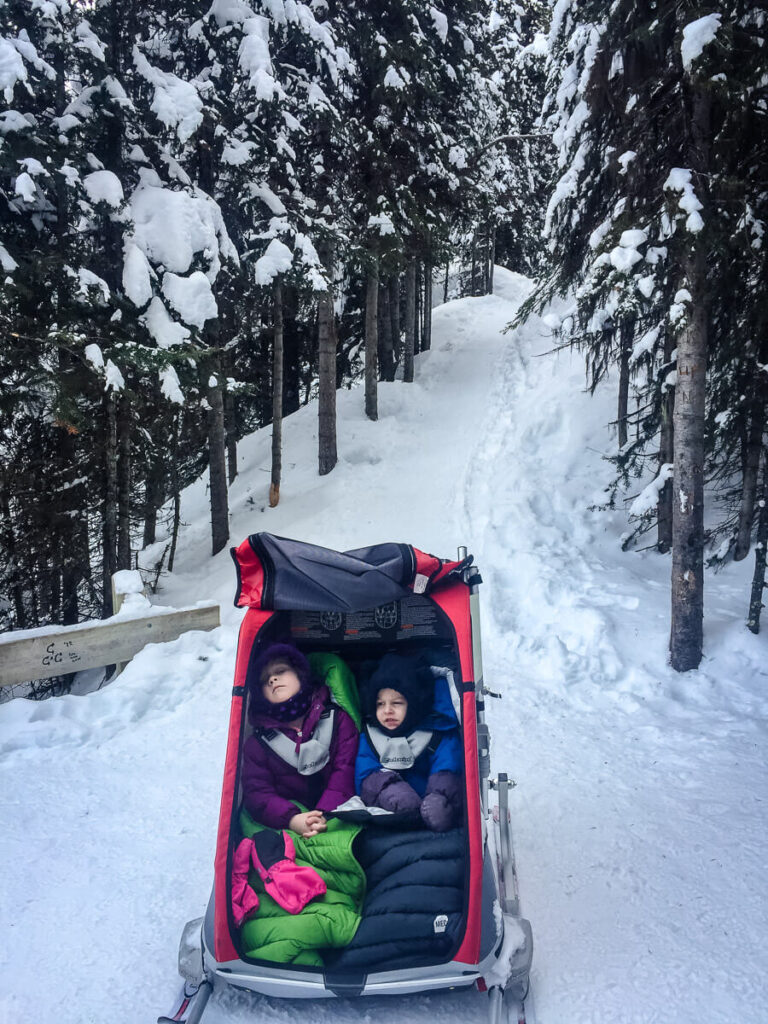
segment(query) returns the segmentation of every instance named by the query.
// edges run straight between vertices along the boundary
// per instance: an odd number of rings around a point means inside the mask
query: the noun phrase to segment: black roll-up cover
[[[278,610],[349,611],[365,609],[405,597],[412,592],[407,588],[415,572],[415,558],[411,546],[394,543],[384,543],[345,552],[340,552],[300,541],[261,533],[252,535],[233,552],[239,575],[237,604],[258,604],[262,607]]]

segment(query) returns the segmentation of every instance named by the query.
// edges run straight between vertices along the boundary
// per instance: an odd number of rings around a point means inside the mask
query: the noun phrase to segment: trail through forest
[[[338,395],[340,463],[329,477],[316,476],[316,406],[312,404],[285,420],[281,505],[267,509],[270,428],[245,439],[231,499],[233,540],[262,529],[342,549],[385,540],[403,541],[447,557],[465,543],[481,566],[485,679],[504,696],[490,707],[494,770],[507,770],[519,783],[511,797],[524,913],[534,928],[533,1006],[538,1024],[734,1021],[762,1024],[768,996],[768,957],[761,939],[766,883],[766,640],[743,629],[746,564],[707,578],[707,644],[701,670],[678,676],[666,664],[669,560],[652,552],[621,554],[624,514],[587,511],[602,500],[609,471],[600,455],[616,442],[604,425],[614,417],[611,393],[583,393],[583,365],[577,355],[552,356],[550,330],[535,316],[519,331],[502,333],[531,283],[499,267],[494,297],[460,299],[434,310],[433,349],[417,358],[417,382],[380,385],[378,423],[364,419],[361,388]],[[0,814],[5,825],[0,845],[5,864],[17,866],[14,883],[3,886],[0,1020],[77,1024],[114,1018],[144,1024],[170,1005],[175,992],[177,942],[183,922],[202,913],[209,895],[236,633],[241,613],[231,607],[235,575],[226,552],[209,559],[205,479],[185,491],[177,568],[157,600],[178,606],[209,598],[222,602],[223,626],[212,634],[188,634],[171,644],[146,648],[114,683],[93,694],[0,706]],[[211,999],[205,1024],[288,1021],[303,1012],[322,1022],[485,1021],[485,998],[473,992],[297,1005],[234,993]]]

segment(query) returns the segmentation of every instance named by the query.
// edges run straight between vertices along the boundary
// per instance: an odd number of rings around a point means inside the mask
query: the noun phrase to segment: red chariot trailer
[[[487,994],[491,1024],[524,1022],[532,948],[531,926],[520,914],[508,803],[509,777],[490,774],[490,732],[486,717],[486,697],[495,695],[483,684],[478,590],[482,577],[463,547],[456,561],[445,561],[404,544],[386,543],[344,553],[259,532],[232,550],[238,578],[235,604],[246,608],[239,634],[212,890],[205,916],[185,925],[178,956],[184,986],[175,1013],[158,1020],[198,1022],[213,991],[230,985],[273,997],[326,998],[410,993],[473,986]],[[427,658],[436,688],[448,693],[462,739],[464,762],[463,825],[439,837],[425,830],[386,828],[374,820],[362,826],[353,811],[338,818],[358,823],[350,847],[355,870],[365,872],[357,931],[346,949],[311,949],[278,961],[271,953],[254,956],[233,918],[230,890],[235,849],[243,837],[242,751],[252,729],[248,713],[249,685],[258,655],[275,640],[288,640],[321,667],[341,661],[356,679],[373,662],[390,652]],[[378,885],[398,891],[397,854],[409,846],[403,864],[423,856],[429,857],[439,848],[440,866],[433,874],[441,889],[426,893],[423,908],[412,890],[403,940],[377,945],[378,923],[370,918]],[[390,923],[397,929],[396,900],[389,899]],[[301,913],[289,924],[301,930]]]

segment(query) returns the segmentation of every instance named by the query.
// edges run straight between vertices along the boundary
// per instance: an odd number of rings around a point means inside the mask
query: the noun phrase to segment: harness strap
[[[335,720],[336,705],[332,703],[323,712],[310,738],[300,744],[297,752],[295,742],[279,729],[256,730],[255,735],[261,743],[302,775],[312,775],[320,771],[328,764]]]

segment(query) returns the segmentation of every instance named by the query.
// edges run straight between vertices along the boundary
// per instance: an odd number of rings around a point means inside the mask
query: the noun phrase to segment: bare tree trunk
[[[673,490],[673,481],[668,479],[660,490],[657,509],[657,547],[660,553],[666,553],[672,548]],[[673,429],[674,387],[666,387],[661,398],[661,414],[659,464],[659,469],[666,464],[672,464],[674,460],[674,433]],[[664,348],[664,364],[670,364],[673,350],[673,336],[668,330],[665,335]]]
[[[368,272],[366,298],[365,329],[365,412],[367,417],[374,421],[378,419],[377,396],[378,370],[378,298],[379,290],[378,267],[378,256],[374,255]]]
[[[431,346],[432,312],[432,268],[431,263],[427,261],[424,267],[424,286],[425,290],[424,309],[424,327],[422,343],[422,350],[426,351],[430,350]]]
[[[390,314],[389,287],[388,280],[380,281],[378,308],[378,334],[380,350],[380,376],[383,381],[393,381],[395,373],[395,363],[392,332],[392,323]]]
[[[496,237],[497,229],[495,221],[493,222],[490,232],[490,262],[489,271],[488,294],[493,294],[494,290],[494,271],[495,265]]]
[[[102,562],[103,616],[108,618],[112,613],[111,577],[117,569],[117,501],[118,485],[117,467],[118,455],[116,399],[114,392],[110,391],[106,401],[107,407],[107,433],[105,451],[105,487],[102,526],[102,537],[103,553]]]
[[[227,386],[223,394],[224,405],[227,469],[227,482],[230,487],[237,476],[237,431],[235,413],[235,398]]]
[[[450,262],[446,260],[444,281],[443,290],[443,304],[447,303],[448,299],[449,274]]]
[[[762,437],[765,421],[765,409],[755,402],[744,447],[742,491],[737,537],[734,552],[734,560],[739,561],[745,558],[750,548],[751,534],[754,517],[762,442]]]
[[[165,469],[159,451],[154,451],[150,458],[145,481],[144,516],[142,547],[146,547],[155,542],[156,538],[157,512],[163,502],[164,492],[163,485],[165,474]]]
[[[414,259],[410,259],[406,267],[405,284],[405,343],[403,364],[404,368],[404,382],[413,382],[414,378],[415,308],[416,274],[416,264]]]
[[[416,260],[414,269],[415,273],[414,292],[415,305],[414,316],[414,353],[417,354],[421,351],[422,321],[422,291],[423,276],[421,272],[421,262]]]
[[[627,443],[628,432],[627,427],[629,387],[630,374],[629,365],[632,338],[634,334],[634,321],[630,319],[625,319],[620,323],[619,333],[620,344],[619,367],[618,414],[617,418],[618,426],[618,443],[620,452]]]
[[[336,413],[336,336],[332,288],[332,255],[327,246],[321,258],[329,283],[329,289],[321,295],[318,305],[318,384],[319,394],[318,409],[319,475],[326,475],[332,471],[337,462]]]
[[[174,413],[171,440],[170,478],[173,501],[173,517],[171,535],[171,544],[168,562],[168,571],[172,573],[174,566],[180,523],[181,508],[180,497],[180,484],[178,468],[178,446],[180,423],[180,413]]]
[[[207,398],[210,409],[208,416],[208,436],[209,476],[211,520],[212,555],[216,554],[225,547],[229,539],[228,506],[225,435],[223,401],[223,386],[220,373],[211,375],[208,385]]]
[[[477,293],[477,230],[474,230],[472,237],[471,260],[471,274],[470,295],[474,297]]]
[[[402,346],[400,316],[400,275],[395,272],[390,279],[390,296],[389,300],[390,310],[392,337],[395,367],[395,371],[401,360],[402,354]],[[394,381],[394,372],[392,378]]]
[[[674,478],[670,653],[672,667],[681,672],[699,667],[703,645],[703,486],[705,395],[707,344],[706,268],[704,254],[698,241],[695,251],[684,258],[687,282],[692,298],[688,311],[688,320],[678,339],[678,370],[674,406]]]
[[[763,605],[762,600],[765,586],[766,564],[766,557],[768,546],[768,449],[763,455],[763,471],[762,494],[759,503],[759,513],[755,549],[755,568],[753,577],[747,623],[748,628],[755,634],[759,633],[761,612]]]
[[[282,447],[283,389],[283,337],[284,333],[283,314],[282,285],[278,276],[274,286],[274,324],[272,390],[273,403],[272,408],[272,448],[271,477],[269,497],[269,507],[276,507],[279,502],[281,479]]]

